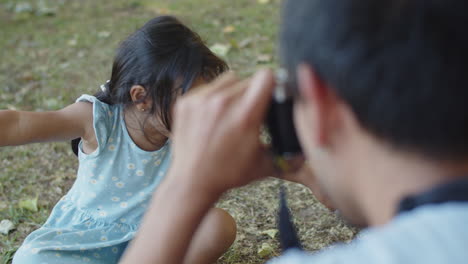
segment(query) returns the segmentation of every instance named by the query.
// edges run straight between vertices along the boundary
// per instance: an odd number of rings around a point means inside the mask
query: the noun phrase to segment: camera
[[[274,153],[276,155],[284,157],[291,157],[302,153],[301,147],[298,140],[293,120],[294,88],[289,80],[287,70],[280,68],[276,73],[276,86],[273,95],[272,101],[266,117],[266,126],[271,138],[271,146]]]

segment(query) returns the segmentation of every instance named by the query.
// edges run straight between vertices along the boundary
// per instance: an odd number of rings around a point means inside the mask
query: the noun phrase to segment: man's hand
[[[270,157],[264,149],[259,139],[259,132],[272,95],[273,86],[273,74],[269,71],[261,71],[250,80],[238,81],[233,74],[228,74],[205,87],[196,89],[176,102],[173,132],[173,154],[174,158],[167,176],[155,193],[150,208],[146,214],[139,232],[126,252],[121,263],[157,263],[174,264],[184,263],[190,243],[200,223],[221,194],[227,190],[273,174],[273,165]]]
[[[199,88],[179,100],[176,105],[173,131],[174,161],[172,169],[178,173],[173,173],[181,183],[190,184],[201,191],[218,195],[231,188],[243,185],[260,178],[272,175],[273,170],[272,161],[259,140],[259,132],[271,99],[274,83],[273,74],[267,70],[258,72],[251,80],[238,81],[232,73],[227,74],[208,86]]]

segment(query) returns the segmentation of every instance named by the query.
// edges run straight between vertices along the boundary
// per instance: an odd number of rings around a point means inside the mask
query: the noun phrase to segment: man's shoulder
[[[269,264],[324,263],[416,263],[465,263],[468,258],[466,247],[468,243],[468,230],[466,226],[468,222],[468,203],[446,203],[446,204],[422,206],[412,211],[399,215],[390,223],[386,226],[364,230],[352,243],[337,245],[316,254],[312,254],[300,251],[291,251],[279,258]]]

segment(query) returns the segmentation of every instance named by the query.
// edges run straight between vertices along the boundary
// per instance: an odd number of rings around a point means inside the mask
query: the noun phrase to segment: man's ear
[[[151,107],[151,100],[148,99],[146,90],[143,86],[139,85],[133,85],[130,90],[130,95],[133,103],[134,103],[138,110],[143,112],[149,110]]]
[[[298,66],[297,71],[297,83],[302,103],[305,104],[311,122],[310,125],[313,132],[314,142],[320,147],[326,147],[329,139],[329,126],[328,126],[330,115],[330,100],[331,98],[330,91],[327,86],[319,77],[315,71],[310,65],[303,63]]]

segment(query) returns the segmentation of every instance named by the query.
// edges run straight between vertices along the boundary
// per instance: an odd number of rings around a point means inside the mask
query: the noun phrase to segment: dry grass
[[[13,108],[28,110],[58,109],[70,103],[82,93],[94,93],[98,85],[108,78],[113,53],[119,41],[150,18],[160,14],[175,14],[191,25],[210,45],[217,43],[232,46],[226,58],[233,69],[245,76],[259,67],[276,65],[275,50],[276,32],[279,21],[279,0],[272,0],[262,5],[256,0],[217,1],[207,0],[162,0],[158,1],[142,0],[127,1],[123,0],[58,0],[38,1],[0,0],[0,109]],[[25,236],[44,222],[54,204],[70,187],[76,174],[77,162],[66,142],[15,147],[0,148],[0,219],[9,219],[15,223],[17,229],[8,235],[0,235],[0,263],[9,263],[10,258]],[[261,233],[266,230],[275,228],[278,180],[268,180],[229,192],[219,204],[236,218],[240,230],[235,245],[218,263],[263,263],[266,257],[279,254],[276,240]],[[338,219],[334,214],[318,204],[309,191],[297,185],[289,184],[290,204],[295,216],[300,235],[308,250],[318,250],[337,241],[346,241],[352,238],[355,232]],[[36,212],[21,208],[18,204],[22,200],[38,197],[38,208]],[[274,249],[269,256],[260,257],[257,251],[264,242],[270,244]],[[19,10],[17,4],[30,4],[31,10]],[[235,28],[231,33],[222,32],[227,25]],[[48,13],[44,6],[51,7]]]

